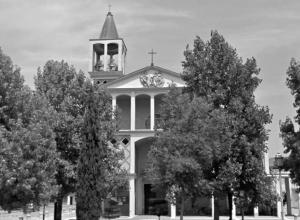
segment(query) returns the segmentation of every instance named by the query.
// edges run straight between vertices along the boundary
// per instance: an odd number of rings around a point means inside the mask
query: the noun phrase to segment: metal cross
[[[152,49],[150,53],[149,51],[148,54],[151,54],[151,66],[154,66],[153,59],[153,55],[158,54],[152,50],[154,49]]]
[[[111,6],[113,5],[109,4],[108,6],[109,10],[110,13],[111,11]]]

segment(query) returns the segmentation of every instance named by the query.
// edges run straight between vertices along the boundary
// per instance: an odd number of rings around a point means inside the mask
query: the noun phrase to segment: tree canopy
[[[290,172],[290,176],[293,182],[298,185],[298,191],[300,188],[300,133],[299,129],[294,126],[292,119],[286,117],[286,120],[280,124],[281,137],[283,138],[284,153],[288,154],[288,156],[284,162],[284,168]],[[287,72],[287,78],[286,83],[288,87],[291,91],[291,93],[294,97],[294,107],[296,108],[296,112],[295,121],[298,126],[300,122],[300,63],[293,58],[292,58],[289,66]]]
[[[226,42],[223,36],[216,31],[212,31],[210,39],[205,43],[199,36],[194,41],[194,46],[191,50],[188,46],[184,53],[183,72],[182,77],[187,86],[183,90],[183,95],[177,94],[178,98],[174,97],[174,102],[166,100],[162,112],[166,130],[162,132],[157,131],[158,138],[151,150],[151,156],[160,147],[166,151],[160,150],[158,155],[163,155],[168,150],[176,152],[177,157],[185,161],[189,161],[189,165],[183,164],[177,167],[187,173],[194,169],[183,169],[183,167],[197,167],[198,174],[206,179],[195,184],[192,180],[181,179],[188,185],[196,190],[201,184],[201,189],[209,188],[215,197],[215,217],[218,217],[218,199],[227,193],[230,205],[234,194],[237,198],[242,189],[255,205],[261,202],[263,198],[259,196],[261,187],[266,184],[263,164],[264,154],[267,150],[266,142],[268,138],[268,132],[264,126],[272,121],[268,107],[259,106],[255,101],[254,91],[261,81],[258,77],[260,71],[254,58],[248,59],[244,62],[238,55],[235,49]],[[159,167],[165,167],[165,170],[160,169],[159,173],[169,172],[169,164],[173,161],[162,159],[158,161],[153,157],[153,164]],[[211,163],[196,165],[196,159],[184,160],[186,153],[201,160],[203,158]],[[170,131],[177,135],[169,136],[165,135]],[[190,108],[199,109],[191,114]],[[197,120],[199,116],[203,121]]]
[[[165,189],[171,202],[176,198],[180,199],[181,206],[181,217],[183,214],[183,206],[185,199],[195,196],[205,196],[210,197],[213,190],[214,183],[207,177],[211,174],[212,162],[217,155],[228,154],[232,140],[231,140],[227,123],[228,118],[218,109],[213,109],[213,106],[204,99],[200,97],[195,97],[191,100],[189,94],[181,94],[181,90],[176,88],[172,88],[169,94],[163,100],[161,116],[163,122],[162,131],[157,131],[157,137],[149,153],[150,166],[148,170],[150,178],[156,180],[158,188]],[[223,167],[224,175],[227,171],[227,167]]]
[[[35,86],[38,94],[44,95],[57,114],[57,120],[53,127],[55,134],[56,149],[59,156],[56,177],[57,184],[59,185],[59,190],[57,196],[57,206],[55,219],[57,220],[61,219],[62,201],[64,196],[71,192],[75,192],[76,178],[76,169],[79,156],[81,141],[81,130],[83,120],[85,97],[84,95],[85,79],[83,72],[76,72],[75,68],[62,61],[56,61],[50,60],[44,65],[43,70],[39,69],[35,78]]]
[[[55,173],[56,175],[56,145],[54,137],[54,133],[51,125],[55,123],[55,114],[53,114],[53,110],[45,98],[33,92],[27,87],[23,85],[24,80],[20,73],[20,69],[14,66],[10,58],[2,53],[0,49],[0,88],[1,92],[0,99],[0,119],[0,192],[1,196],[0,201],[0,205],[3,209],[8,210],[19,208],[26,210],[26,206],[30,203],[37,207],[48,202],[53,194],[55,194],[56,190]]]
[[[187,84],[187,92],[194,96],[204,97],[213,104],[215,109],[220,109],[225,112],[231,119],[228,125],[230,128],[232,141],[230,154],[216,158],[214,167],[216,179],[218,175],[218,168],[226,164],[230,163],[229,167],[235,174],[224,182],[225,178],[220,178],[223,182],[223,190],[238,192],[240,189],[257,191],[256,187],[261,184],[262,177],[265,175],[263,165],[263,153],[267,151],[266,142],[268,138],[268,132],[264,126],[271,122],[271,117],[268,107],[263,107],[256,104],[255,99],[254,92],[261,81],[258,77],[260,71],[254,58],[247,59],[245,62],[239,57],[235,49],[226,42],[223,36],[216,31],[212,31],[210,40],[207,42],[202,41],[198,36],[195,40],[193,49],[186,48],[185,55],[186,59],[183,63],[184,70],[183,77]],[[242,169],[238,172],[233,171],[238,167]]]

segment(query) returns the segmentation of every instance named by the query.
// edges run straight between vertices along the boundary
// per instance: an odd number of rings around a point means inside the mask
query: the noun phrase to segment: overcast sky
[[[271,131],[269,140],[270,156],[283,151],[282,142],[279,136],[279,120],[283,120],[288,116],[292,117],[296,114],[292,106],[293,98],[285,85],[286,71],[292,56],[300,61],[300,0],[253,0],[249,1],[233,0],[219,1],[185,0],[118,0],[27,0],[0,0],[0,45],[5,53],[13,59],[14,63],[21,67],[24,76],[27,84],[33,87],[33,78],[38,67],[44,65],[48,59],[64,60],[87,73],[88,63],[88,39],[98,38],[108,10],[108,4],[112,5],[112,11],[120,37],[124,38],[128,51],[126,68],[128,73],[151,64],[148,53],[152,48],[158,53],[154,59],[154,64],[178,72],[182,72],[183,52],[187,44],[191,44],[196,35],[207,41],[211,30],[218,30],[232,46],[236,48],[238,53],[244,60],[248,57],[255,57],[261,70],[260,78],[264,79],[255,95],[259,104],[269,106],[273,117],[273,122],[269,127]]]

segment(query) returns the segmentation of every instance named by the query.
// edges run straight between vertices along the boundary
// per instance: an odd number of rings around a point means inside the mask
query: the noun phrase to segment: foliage
[[[173,202],[176,197],[181,199],[181,205],[186,198],[194,196],[206,196],[210,197],[213,190],[213,182],[207,178],[211,172],[213,159],[217,155],[225,155],[230,152],[231,140],[228,125],[228,119],[220,109],[214,109],[213,106],[204,99],[200,97],[195,97],[191,99],[188,94],[182,94],[179,89],[173,88],[163,100],[161,115],[163,123],[163,131],[157,131],[156,135],[157,137],[149,153],[148,157],[150,161],[148,172],[149,177],[156,180],[157,188],[164,188],[167,192],[169,200]],[[224,168],[224,175],[226,171]]]
[[[204,97],[213,103],[215,109],[222,109],[226,114],[232,118],[229,124],[232,135],[233,142],[231,146],[230,153],[214,159],[214,178],[220,183],[222,187],[217,187],[216,190],[231,192],[237,192],[242,189],[245,190],[254,190],[258,185],[263,184],[264,177],[263,160],[263,153],[267,151],[267,147],[265,143],[268,137],[265,125],[271,122],[271,118],[268,108],[259,106],[255,102],[254,92],[261,80],[257,76],[260,71],[254,58],[248,59],[244,63],[238,55],[235,49],[230,46],[218,32],[212,31],[210,40],[205,43],[198,36],[194,42],[194,46],[193,50],[187,49],[185,53],[186,60],[182,63],[184,67],[183,78],[188,85],[187,90],[192,96]],[[219,168],[226,166],[230,174],[226,176],[219,172]],[[238,171],[233,170],[239,167],[242,169]]]
[[[9,124],[9,119],[17,119],[20,112],[22,112],[22,101],[24,85],[24,79],[20,72],[20,68],[14,66],[12,61],[10,57],[4,54],[0,47],[0,125],[5,127],[6,129],[10,129]]]
[[[81,147],[78,169],[78,180],[76,194],[76,205],[77,219],[84,220],[88,220],[99,219],[101,212],[101,204],[108,195],[110,193],[119,185],[122,172],[120,162],[123,154],[118,150],[116,145],[109,145],[108,142],[114,138],[116,130],[116,122],[112,118],[111,97],[104,91],[100,87],[94,86],[89,83],[86,89],[86,108],[84,116],[84,121],[82,129],[83,141]]]
[[[173,161],[171,157],[173,150],[182,163],[179,159],[171,166],[186,174],[187,179],[182,179],[179,187],[173,183],[179,189],[185,185],[189,186],[189,191],[210,189],[207,193],[213,191],[216,204],[220,197],[224,196],[224,192],[228,194],[229,204],[231,204],[233,195],[238,197],[241,190],[246,191],[252,202],[257,203],[261,202],[260,189],[265,183],[265,174],[263,166],[263,155],[267,150],[266,141],[268,137],[265,125],[271,122],[271,118],[268,108],[259,106],[255,102],[254,92],[261,80],[257,76],[260,71],[254,58],[248,59],[244,63],[234,50],[217,31],[212,31],[210,40],[205,43],[198,36],[195,40],[193,49],[187,48],[184,54],[186,59],[183,63],[184,70],[182,76],[188,86],[183,90],[187,95],[179,96],[173,96],[174,101],[167,101],[163,111],[170,113],[163,120],[166,124],[165,130],[158,138],[150,155],[154,157],[155,150],[158,150],[162,163],[156,166],[161,167],[158,173],[168,175],[170,165]],[[210,106],[204,115],[208,118],[202,117],[203,121],[197,121],[189,112],[190,106],[186,103],[200,107],[204,105]],[[197,164],[197,157],[210,162],[209,164]],[[184,154],[194,156],[186,160]],[[202,110],[198,108],[197,115],[201,116]],[[175,134],[170,136],[164,136],[171,131]],[[193,174],[193,168],[197,168],[197,174]],[[215,207],[215,217],[218,218],[217,209]],[[171,176],[174,181],[178,181],[175,177]],[[196,179],[190,179],[192,175]],[[210,122],[215,120],[215,124]],[[164,178],[162,174],[159,178]]]
[[[82,72],[77,73],[74,67],[70,66],[64,61],[56,61],[50,60],[44,66],[43,70],[39,69],[36,77],[35,78],[35,86],[38,94],[45,96],[50,104],[54,109],[57,116],[56,123],[52,126],[55,133],[56,149],[59,156],[56,177],[57,183],[60,187],[57,197],[57,211],[55,219],[61,219],[62,201],[63,197],[69,193],[75,191],[76,179],[76,168],[78,160],[81,142],[80,131],[83,120],[85,98],[84,94],[85,78]]]
[[[12,60],[0,50],[0,147],[0,192],[1,196],[0,201],[0,205],[3,209],[8,210],[19,208],[25,209],[29,203],[33,203],[35,207],[47,203],[56,190],[55,178],[56,156],[54,134],[51,127],[55,120],[55,115],[52,108],[48,104],[44,97],[34,93],[26,86],[24,86],[24,80],[19,68],[13,65]]]
[[[0,143],[1,147],[0,152],[0,206],[6,210],[11,210],[19,208],[26,210],[26,206],[31,203],[36,207],[48,203],[51,198],[56,192],[56,183],[55,179],[56,167],[56,158],[57,158],[54,134],[50,126],[55,122],[53,112],[44,98],[32,93],[29,101],[25,107],[24,114],[27,110],[27,124],[20,119],[9,122],[10,130],[6,130],[3,126],[0,132]]]
[[[295,126],[290,118],[286,118],[286,120],[280,123],[281,138],[283,139],[284,153],[289,154],[287,158],[284,161],[284,168],[290,172],[290,176],[293,182],[298,185],[298,191],[300,184],[300,133],[299,129],[295,129]],[[295,99],[294,104],[294,108],[295,106],[297,114],[295,117],[296,124],[300,124],[300,64],[293,57],[290,62],[290,65],[287,71],[287,78],[286,83]]]

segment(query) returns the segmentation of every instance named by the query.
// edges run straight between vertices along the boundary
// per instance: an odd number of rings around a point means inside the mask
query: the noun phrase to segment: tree
[[[24,80],[19,68],[13,65],[12,60],[0,50],[0,147],[0,191],[1,195],[0,202],[0,206],[4,209],[9,211],[16,208],[23,208],[26,212],[26,207],[29,203],[33,203],[35,207],[39,207],[42,203],[47,203],[54,192],[56,186],[54,177],[56,164],[55,160],[56,156],[54,136],[51,126],[54,122],[54,117],[52,109],[44,98],[34,93],[26,86],[24,86]]]
[[[20,68],[14,65],[10,57],[4,54],[0,47],[0,125],[5,127],[6,129],[10,130],[9,123],[9,119],[17,119],[19,114],[22,110],[22,101],[24,86],[24,79],[20,72]]]
[[[298,191],[300,188],[300,141],[300,133],[299,129],[295,129],[295,126],[290,118],[286,118],[286,120],[280,124],[281,137],[283,138],[284,153],[289,154],[288,156],[284,161],[284,168],[290,172],[290,176],[293,182],[298,185]],[[291,92],[295,99],[294,104],[296,111],[297,115],[295,117],[295,121],[299,126],[300,120],[300,101],[299,103],[300,95],[300,64],[293,57],[290,62],[290,65],[287,71],[287,78],[286,83]]]
[[[228,125],[232,134],[233,142],[231,145],[229,154],[222,155],[213,159],[213,167],[214,173],[211,174],[211,180],[217,180],[214,191],[215,199],[215,207],[218,207],[218,198],[224,190],[228,194],[229,204],[232,204],[232,195],[238,196],[240,190],[248,191],[252,190],[256,192],[251,199],[255,200],[259,198],[257,189],[263,182],[265,174],[263,167],[263,153],[267,151],[266,142],[268,135],[265,125],[271,122],[271,117],[268,108],[260,106],[255,103],[254,91],[258,86],[261,81],[257,76],[260,71],[254,58],[247,59],[245,62],[239,57],[235,49],[231,47],[217,31],[212,31],[210,40],[206,43],[197,37],[194,42],[194,49],[187,48],[185,52],[185,60],[183,64],[184,69],[183,74],[183,78],[186,82],[187,86],[186,92],[193,97],[202,97],[212,103],[215,109],[222,109],[226,114],[232,118]],[[229,175],[225,175],[219,167],[227,167]],[[218,209],[215,208],[215,217],[218,218]],[[230,208],[230,219],[231,217],[231,206]]]
[[[223,111],[219,109],[214,109],[212,104],[200,97],[195,97],[191,98],[188,94],[181,94],[180,90],[173,87],[167,96],[163,100],[161,115],[163,123],[163,131],[156,131],[156,139],[151,147],[148,157],[150,161],[148,169],[148,174],[151,179],[156,181],[156,188],[165,189],[171,203],[175,203],[176,198],[181,200],[176,202],[181,204],[181,209],[180,219],[183,219],[184,209],[184,203],[187,198],[198,196],[203,196],[210,197],[213,190],[213,183],[206,176],[211,172],[212,162],[215,156],[228,153],[232,142],[228,127],[228,117],[225,116]]]
[[[43,70],[39,69],[36,77],[35,78],[35,86],[38,94],[45,96],[50,104],[54,109],[57,116],[57,120],[53,127],[55,134],[56,148],[59,155],[56,177],[57,184],[59,185],[59,190],[56,197],[55,210],[55,220],[61,220],[63,198],[71,192],[75,192],[76,178],[76,169],[79,155],[81,140],[80,128],[81,128],[83,120],[85,96],[84,95],[85,78],[82,72],[77,73],[73,66],[70,67],[66,62],[62,61],[61,62],[50,60],[44,66]]]
[[[36,209],[42,205],[47,204],[56,192],[56,183],[55,179],[56,169],[56,146],[54,137],[54,133],[51,128],[51,124],[55,123],[55,117],[45,99],[36,95],[32,94],[27,104],[24,109],[24,113],[28,110],[26,117],[22,115],[27,119],[25,124],[21,119],[9,122],[10,131],[1,126],[0,136],[0,143],[1,147],[0,152],[0,194],[2,195],[0,199],[0,206],[4,209],[10,211],[14,209],[21,208],[25,211],[28,204],[32,203]]]
[[[78,180],[76,192],[76,212],[78,220],[98,220],[101,214],[101,204],[113,190],[115,188],[120,185],[119,178],[122,171],[120,162],[122,158],[122,152],[118,152],[117,145],[109,145],[108,141],[115,139],[116,129],[116,122],[113,118],[113,115],[110,96],[100,87],[87,83],[86,94],[86,101],[83,127],[82,128],[82,135],[83,139],[80,154],[78,166]]]

